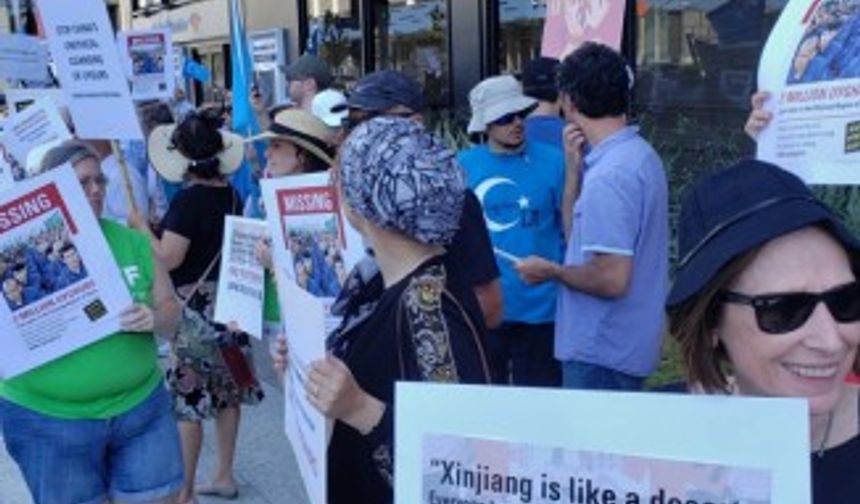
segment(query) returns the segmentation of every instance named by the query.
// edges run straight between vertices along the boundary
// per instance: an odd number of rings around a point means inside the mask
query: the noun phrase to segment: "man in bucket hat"
[[[554,147],[525,140],[524,120],[537,105],[537,100],[524,95],[521,85],[511,76],[496,76],[484,80],[471,90],[469,97],[472,111],[468,132],[486,134],[487,142],[461,152],[460,161],[466,170],[469,186],[480,200],[501,273],[504,306],[502,323],[489,340],[501,344],[499,351],[507,380],[516,385],[557,386],[561,383],[559,366],[552,353],[557,286],[553,283],[531,286],[521,280],[513,265],[519,258],[534,255],[556,262],[561,260],[564,244],[564,231],[562,210],[565,182],[565,160],[561,151]]]
[[[540,258],[527,258],[516,266],[529,283],[561,283],[556,319],[555,356],[561,361],[564,386],[568,388],[636,390],[656,367],[662,338],[663,318],[662,301],[668,284],[668,189],[662,162],[651,146],[639,136],[637,128],[627,125],[626,115],[633,76],[619,53],[603,45],[587,43],[562,62],[559,78],[563,107],[566,118],[580,128],[591,148],[583,162],[581,192],[576,200],[571,235],[563,265]]]

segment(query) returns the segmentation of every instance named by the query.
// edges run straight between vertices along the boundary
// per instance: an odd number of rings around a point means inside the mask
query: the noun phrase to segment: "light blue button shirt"
[[[632,256],[633,265],[628,292],[619,299],[607,299],[564,287],[560,288],[556,320],[555,355],[560,361],[576,360],[605,367],[634,376],[646,376],[654,371],[658,361],[664,320],[663,306],[668,286],[668,190],[664,168],[656,152],[638,133],[638,128],[630,126],[616,132],[594,147],[585,159],[585,168],[580,196],[575,205],[572,231],[565,255],[564,265],[575,266],[586,264],[596,252]]]

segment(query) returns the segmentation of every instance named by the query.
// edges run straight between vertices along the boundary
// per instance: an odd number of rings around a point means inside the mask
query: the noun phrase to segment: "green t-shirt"
[[[263,313],[265,322],[276,323],[281,321],[280,308],[274,274],[267,270],[265,273],[264,288],[264,300]]]
[[[157,361],[157,347],[152,333],[137,333],[119,332],[12,379],[0,382],[0,396],[14,403],[49,416],[71,419],[103,419],[113,417],[126,412],[140,403],[162,382],[162,374]],[[146,236],[112,221],[100,220],[101,229],[135,301],[151,304],[154,269],[151,246]]]

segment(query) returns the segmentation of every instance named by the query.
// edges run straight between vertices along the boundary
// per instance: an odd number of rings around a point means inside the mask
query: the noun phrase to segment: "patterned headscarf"
[[[358,125],[345,142],[342,154],[341,173],[344,197],[355,212],[382,228],[396,230],[422,243],[446,245],[450,242],[458,228],[463,205],[465,185],[463,170],[457,162],[455,154],[413,120],[394,117],[379,117]]]

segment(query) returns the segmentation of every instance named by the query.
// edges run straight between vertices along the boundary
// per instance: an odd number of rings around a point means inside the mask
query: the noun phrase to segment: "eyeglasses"
[[[86,188],[93,184],[98,188],[104,188],[108,183],[108,179],[103,175],[99,175],[95,176],[88,176],[78,179],[82,187]]]
[[[530,110],[523,110],[516,112],[507,114],[491,122],[491,124],[499,126],[505,126],[513,123],[516,119],[523,120],[530,114]]]
[[[819,302],[824,302],[833,318],[839,323],[848,323],[860,320],[860,282],[854,281],[820,293],[798,292],[789,292],[752,296],[730,291],[724,291],[719,299],[723,302],[753,306],[758,327],[763,332],[773,334],[781,334],[793,331],[805,324]]]

